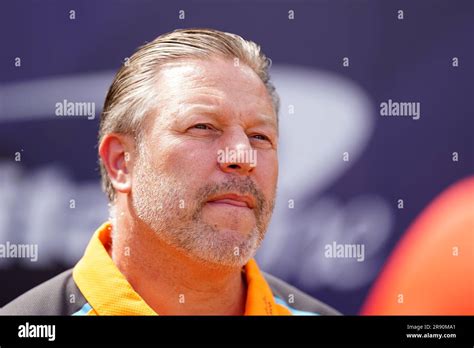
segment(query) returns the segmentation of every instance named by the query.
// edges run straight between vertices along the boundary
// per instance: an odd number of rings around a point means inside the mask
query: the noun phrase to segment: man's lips
[[[221,195],[213,197],[207,201],[210,203],[216,204],[217,203],[223,204],[227,204],[240,207],[244,207],[252,209],[255,207],[254,200],[252,197],[248,196],[243,196],[235,194],[224,194],[226,195]]]

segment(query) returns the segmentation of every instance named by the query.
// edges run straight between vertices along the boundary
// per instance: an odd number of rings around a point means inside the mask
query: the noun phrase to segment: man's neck
[[[161,241],[150,231],[124,224],[121,226],[114,226],[115,232],[109,252],[115,264],[134,289],[154,311],[161,315],[243,315],[245,311],[246,295],[247,294],[245,276],[241,269],[221,267],[196,261],[181,252]]]

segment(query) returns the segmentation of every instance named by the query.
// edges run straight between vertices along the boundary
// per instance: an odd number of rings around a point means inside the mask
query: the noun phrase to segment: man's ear
[[[111,133],[104,136],[99,146],[99,154],[106,169],[112,185],[117,192],[129,193],[131,189],[131,182],[130,167],[131,163],[130,159],[130,155],[133,151],[134,147],[133,138],[127,135]]]

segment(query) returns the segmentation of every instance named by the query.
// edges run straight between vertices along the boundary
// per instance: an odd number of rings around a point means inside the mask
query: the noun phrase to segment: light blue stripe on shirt
[[[90,304],[88,303],[86,303],[80,310],[72,314],[74,316],[80,316],[87,315],[87,314],[92,308]]]
[[[321,314],[317,313],[305,311],[298,310],[291,307],[284,301],[280,298],[276,296],[275,297],[275,302],[278,304],[282,305],[287,308],[291,311],[293,315],[308,316],[316,316]]]

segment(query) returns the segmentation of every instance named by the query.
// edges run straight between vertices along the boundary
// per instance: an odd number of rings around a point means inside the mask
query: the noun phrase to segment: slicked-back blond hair
[[[156,94],[156,87],[154,83],[160,66],[173,60],[191,58],[204,59],[212,57],[220,57],[229,59],[238,60],[239,64],[244,64],[251,68],[260,78],[265,85],[273,103],[276,115],[278,115],[279,107],[279,99],[268,73],[269,61],[255,42],[248,41],[237,35],[216,30],[196,28],[198,29],[180,29],[160,36],[139,48],[118,71],[109,89],[101,116],[99,131],[99,145],[106,134],[114,133],[129,134],[139,141],[143,118],[153,106],[153,101]],[[107,172],[100,157],[99,162],[102,181],[102,188],[112,203],[115,198],[115,192]]]

